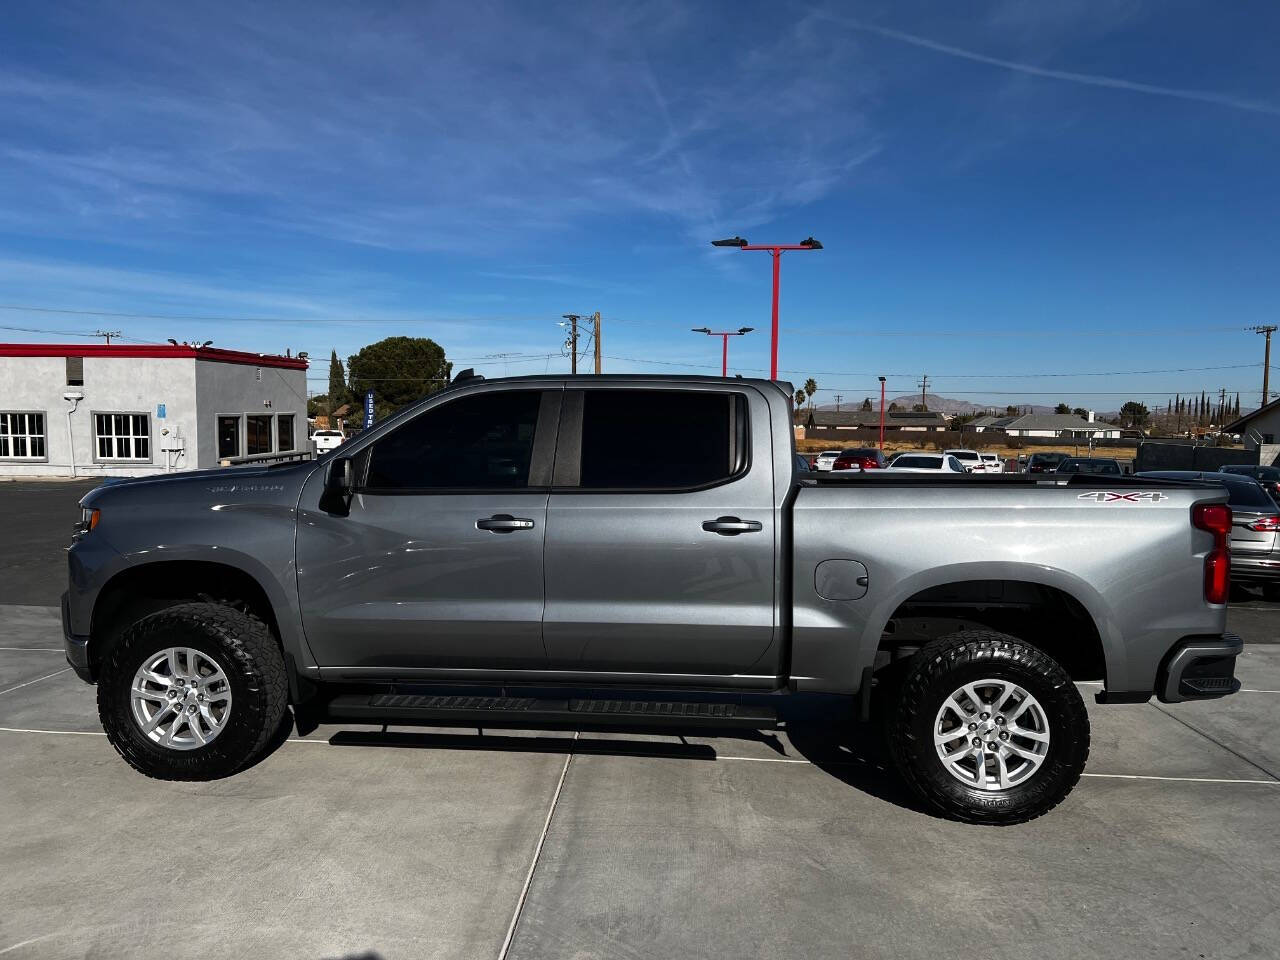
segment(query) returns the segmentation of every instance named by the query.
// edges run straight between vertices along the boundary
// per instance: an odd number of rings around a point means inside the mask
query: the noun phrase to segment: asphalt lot
[[[0,484],[0,521],[7,532],[5,569],[25,578],[0,598],[0,957],[284,957],[299,958],[882,957],[887,958],[1272,957],[1280,940],[1280,609],[1258,601],[1232,608],[1231,625],[1250,642],[1237,667],[1247,692],[1217,703],[1090,707],[1095,739],[1086,777],[1061,807],[1031,824],[1001,829],[956,825],[914,808],[893,780],[820,727],[776,736],[694,737],[589,734],[327,727],[287,741],[259,764],[229,780],[205,784],[160,783],[132,773],[100,734],[92,691],[65,668],[54,601],[62,589],[62,549],[79,493],[72,485]]]

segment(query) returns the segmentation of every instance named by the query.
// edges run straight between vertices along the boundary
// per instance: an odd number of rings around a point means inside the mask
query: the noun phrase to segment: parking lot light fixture
[[[881,393],[880,400],[879,446],[879,450],[883,451],[884,437],[884,418],[885,412],[884,408],[885,398],[885,386],[886,378],[883,376],[879,376],[880,389]]]
[[[711,241],[712,245],[718,247],[733,247],[746,251],[768,251],[773,259],[771,346],[770,380],[778,380],[778,319],[780,284],[780,266],[782,253],[786,251],[799,250],[821,250],[824,246],[811,235],[799,244],[775,244],[751,245],[742,237],[737,236],[730,238]]]
[[[722,337],[722,377],[727,377],[728,338],[732,336],[743,336],[755,329],[750,327],[742,327],[735,331],[713,331],[705,326],[700,328],[692,328],[692,332]]]

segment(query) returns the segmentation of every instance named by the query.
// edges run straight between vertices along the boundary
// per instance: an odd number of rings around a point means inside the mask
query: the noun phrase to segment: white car
[[[333,450],[342,444],[345,438],[341,430],[321,429],[314,432],[311,438],[315,444],[316,452],[320,454]]]
[[[976,450],[962,449],[952,449],[944,451],[945,455],[951,456],[960,461],[966,472],[975,473],[988,473],[988,468],[981,455]]]
[[[991,453],[984,453],[980,456],[986,467],[986,472],[993,474],[1000,474],[1004,472],[1004,466],[1003,461],[999,455]]]
[[[886,468],[885,472],[932,474],[948,474],[963,475],[967,472],[964,465],[955,457],[947,453],[914,451],[898,454]]]
[[[822,452],[818,455],[814,462],[814,468],[819,471],[831,471],[836,460],[840,454],[841,450],[830,450]]]

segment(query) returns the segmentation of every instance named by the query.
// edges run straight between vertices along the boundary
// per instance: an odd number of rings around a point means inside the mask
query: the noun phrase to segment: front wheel
[[[933,808],[953,818],[969,822],[1002,825],[1028,821],[1052,809],[1071,791],[1082,773],[1089,751],[1090,727],[1084,704],[1070,677],[1056,661],[1038,649],[1005,634],[976,630],[958,632],[928,643],[913,660],[895,703],[889,726],[890,749],[896,765],[912,789]]]
[[[185,603],[156,612],[129,627],[104,661],[98,683],[99,716],[110,742],[128,763],[146,776],[168,780],[208,780],[230,775],[255,758],[281,724],[288,705],[287,681],[283,657],[272,633],[260,619],[222,603]]]

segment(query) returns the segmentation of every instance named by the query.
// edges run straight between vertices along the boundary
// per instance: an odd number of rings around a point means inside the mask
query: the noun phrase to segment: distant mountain
[[[926,393],[926,403],[928,410],[950,415],[989,411],[1004,415],[1006,403],[996,406],[987,405],[971,400],[960,400]],[[911,410],[915,405],[920,403],[920,394],[899,396],[891,399],[886,398],[886,410],[893,403],[903,410]],[[1021,411],[1028,411],[1039,414],[1054,413],[1054,406],[1049,406],[1020,403],[1014,400],[1011,405],[1015,406]],[[840,411],[859,410],[862,401],[845,402],[840,403]],[[817,409],[834,411],[837,406],[833,403],[819,405]],[[872,399],[873,409],[878,409],[878,397]]]

